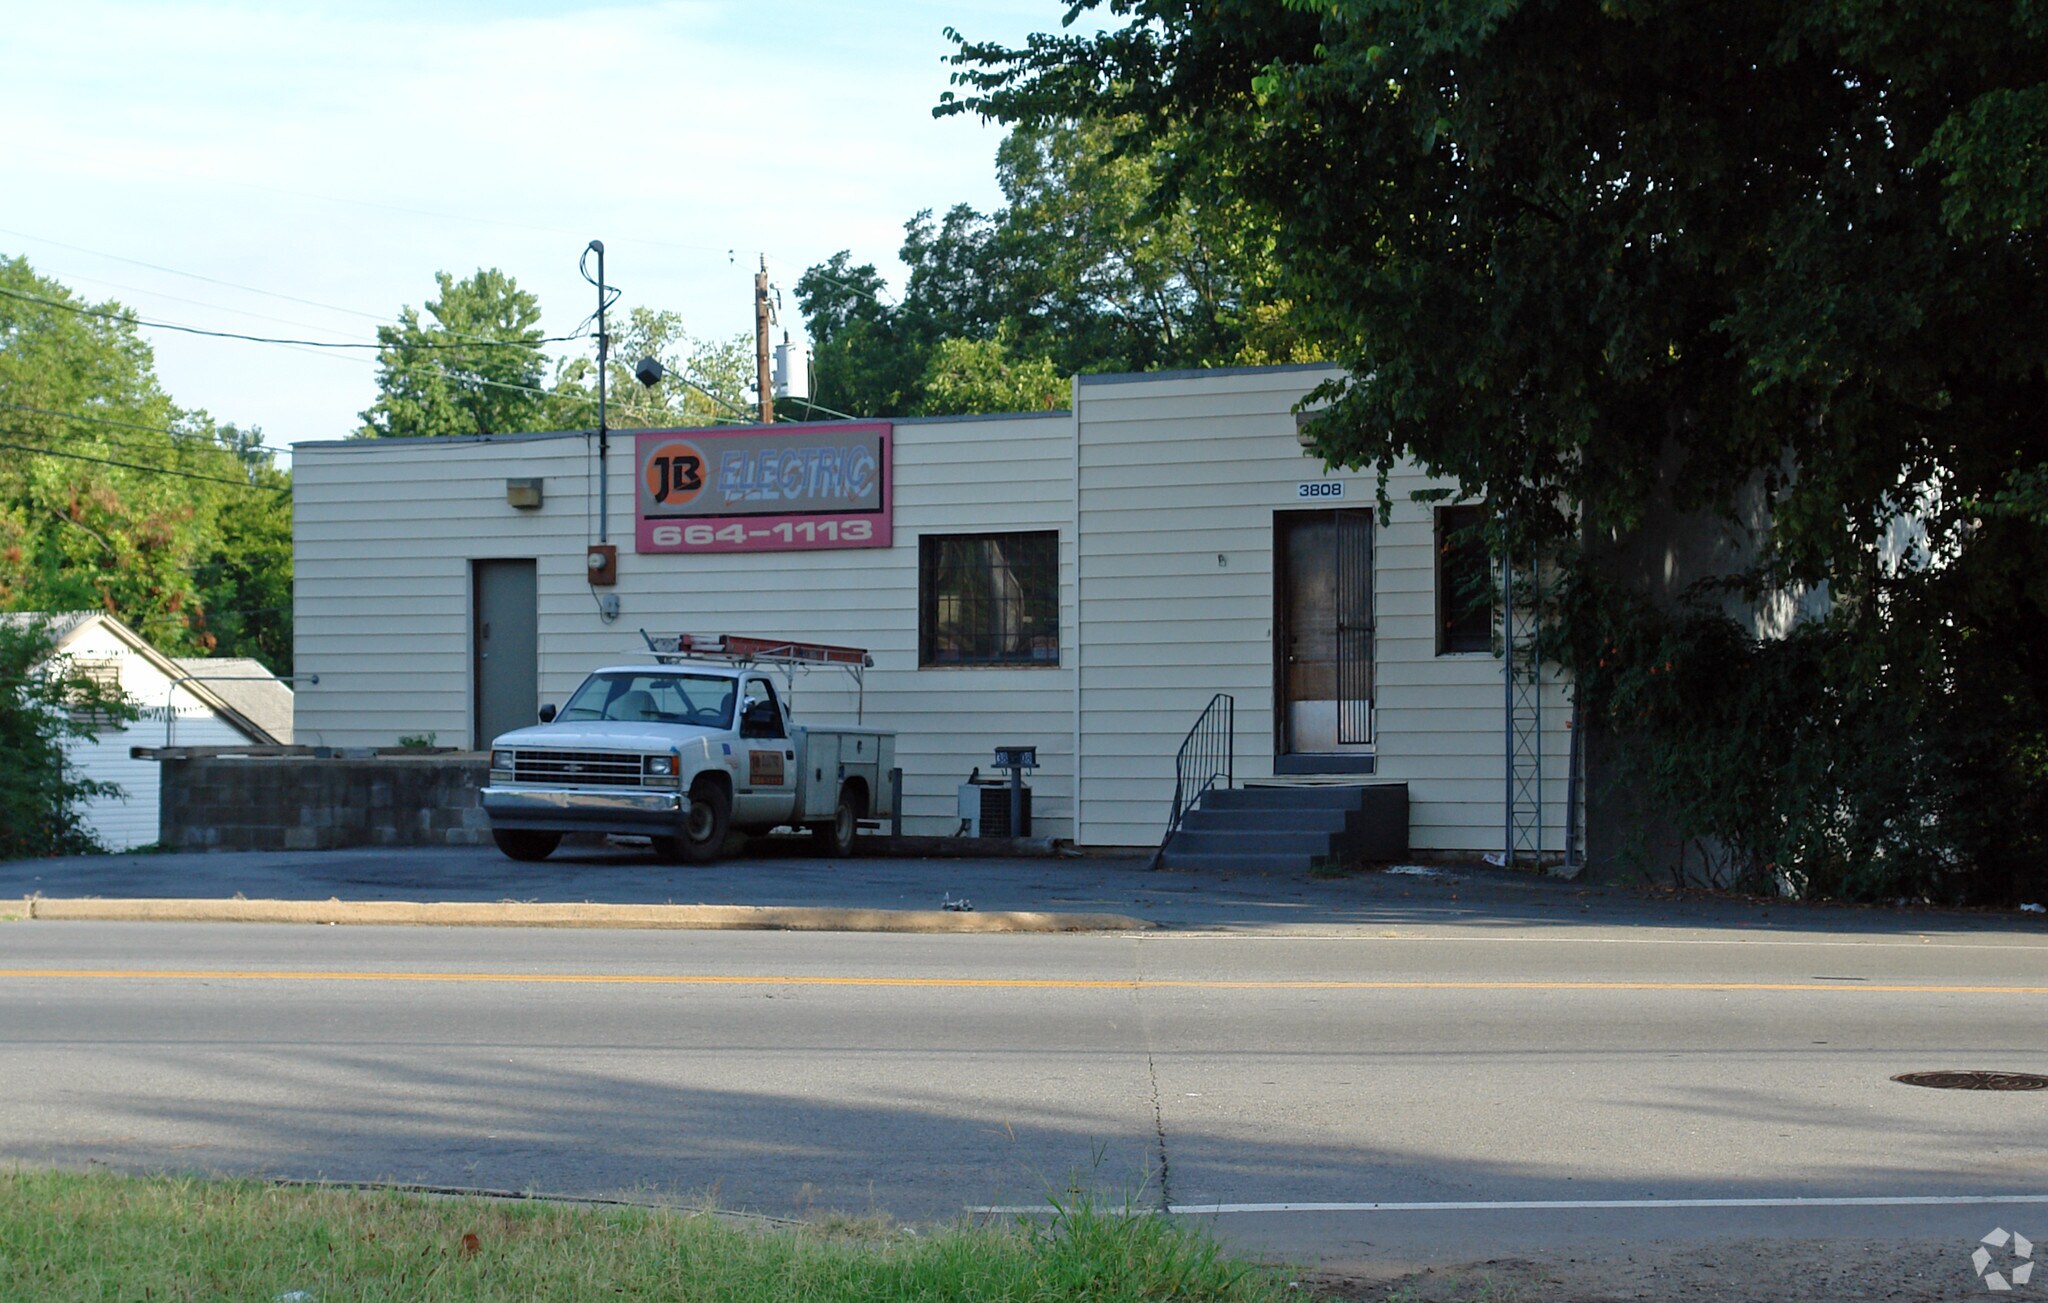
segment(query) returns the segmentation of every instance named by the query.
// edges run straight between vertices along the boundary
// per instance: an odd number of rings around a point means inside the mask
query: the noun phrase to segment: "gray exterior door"
[[[1372,739],[1373,657],[1372,522],[1370,510],[1276,512],[1276,667],[1280,702],[1279,755],[1339,755],[1369,752]]]
[[[473,596],[472,679],[475,735],[471,742],[475,749],[486,749],[498,734],[536,723],[538,707],[537,615],[536,561],[530,560],[480,560],[472,563]]]

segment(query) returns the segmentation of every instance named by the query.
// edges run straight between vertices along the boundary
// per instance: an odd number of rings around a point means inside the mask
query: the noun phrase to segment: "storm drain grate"
[[[2048,1090],[2048,1076],[2026,1073],[1966,1070],[1907,1072],[1890,1078],[1901,1084],[1939,1089],[2001,1091],[2021,1091]]]

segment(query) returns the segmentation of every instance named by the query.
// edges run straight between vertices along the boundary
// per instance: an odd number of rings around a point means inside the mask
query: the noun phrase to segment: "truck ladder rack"
[[[720,661],[743,666],[772,666],[784,670],[785,684],[793,698],[791,671],[825,667],[844,669],[854,680],[857,692],[856,722],[864,721],[864,670],[873,666],[873,655],[864,649],[837,645],[724,634],[697,634],[651,635],[644,628],[639,631],[656,661],[665,665],[689,661]]]

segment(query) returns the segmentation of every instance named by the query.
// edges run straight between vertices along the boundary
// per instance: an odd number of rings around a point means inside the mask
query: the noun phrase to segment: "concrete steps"
[[[1256,786],[1207,792],[1165,846],[1160,864],[1166,868],[1254,871],[1307,871],[1316,861],[1388,861],[1404,857],[1408,851],[1407,790],[1403,783]]]

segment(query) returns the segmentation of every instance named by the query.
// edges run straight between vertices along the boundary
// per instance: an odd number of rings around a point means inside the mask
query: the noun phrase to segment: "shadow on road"
[[[1594,1150],[1573,1154],[1570,1163],[1449,1161],[1440,1149],[1313,1138],[1291,1143],[1180,1122],[1161,1137],[1150,1102],[1145,1055],[1117,1046],[1013,1047],[994,1037],[971,1056],[990,1073],[1086,1074],[1095,1085],[1019,1108],[1014,1090],[912,1080],[834,1080],[809,1073],[817,1058],[731,1043],[705,1047],[705,1064],[676,1070],[673,1045],[640,1057],[605,1044],[563,1045],[540,1060],[526,1043],[449,1045],[437,1063],[422,1063],[417,1043],[252,1043],[194,1038],[182,1043],[45,1049],[52,1088],[62,1085],[67,1135],[22,1129],[0,1138],[0,1159],[35,1165],[420,1184],[695,1203],[788,1216],[826,1209],[877,1211],[915,1220],[950,1220],[974,1205],[1041,1207],[1083,1193],[1109,1206],[1159,1207],[1164,1183],[1173,1202],[1631,1200],[1681,1193],[1691,1198],[1927,1193],[1934,1172],[1943,1195],[2014,1193],[2012,1171],[1955,1171],[1956,1152],[1994,1153],[2009,1137],[2010,1117],[1946,1126],[1940,1136],[1904,1137],[1882,1165],[1834,1163],[1788,1153],[1779,1167],[1708,1180],[1679,1160],[1667,1171],[1604,1166]],[[1678,1114],[1727,1113],[1757,1127],[1831,1120],[1776,1115],[1757,1098],[1678,1088],[1668,1102]],[[1374,1094],[1367,1084],[1343,1107],[1371,1110]],[[1369,1083],[1371,1052],[1358,1052],[1359,1081]],[[95,1086],[91,1079],[144,1083],[134,1090]]]

